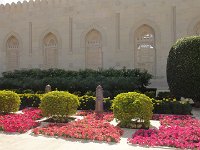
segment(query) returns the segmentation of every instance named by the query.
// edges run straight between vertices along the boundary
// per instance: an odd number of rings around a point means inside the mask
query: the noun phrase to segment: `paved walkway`
[[[113,143],[109,144],[105,143],[81,140],[70,139],[64,140],[66,139],[57,138],[59,139],[40,136],[37,137],[33,136],[29,133],[24,134],[20,135],[11,135],[0,133],[0,150],[141,150],[150,149],[146,147],[133,146],[128,144],[127,143],[127,138],[130,137],[134,130],[130,130],[126,129],[124,134],[121,139],[120,143]],[[151,149],[155,150],[159,150],[162,148],[151,148]],[[167,148],[170,149],[172,148]]]
[[[0,133],[0,150],[143,150],[147,149],[156,150],[166,149],[168,150],[172,150],[175,148],[160,148],[162,147],[154,148],[150,148],[144,147],[134,146],[127,144],[127,138],[131,137],[132,133],[136,131],[132,129],[124,129],[125,132],[121,139],[120,143],[113,143],[109,144],[102,142],[97,142],[82,140],[70,139],[52,138],[41,136],[36,137],[30,133],[32,132],[30,131],[24,134],[10,134]],[[193,112],[194,116],[199,118],[200,120],[200,109],[194,109]],[[152,127],[156,128],[160,125],[158,121],[151,121],[151,123]]]

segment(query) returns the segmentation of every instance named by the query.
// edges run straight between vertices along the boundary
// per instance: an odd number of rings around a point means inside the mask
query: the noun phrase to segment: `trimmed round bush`
[[[167,79],[170,91],[175,97],[180,98],[180,97],[191,98],[195,101],[199,101],[200,102],[200,54],[200,37],[196,36],[192,36],[194,37],[189,37],[183,38],[177,41],[172,47],[169,53],[168,59],[167,62]]]
[[[15,112],[19,110],[20,105],[21,101],[19,96],[14,92],[10,91],[0,91],[0,113],[6,113]]]
[[[143,126],[144,128],[148,128],[150,124],[150,119],[152,118],[153,112],[153,105],[151,99],[147,96],[146,95],[135,92],[131,92],[127,93],[122,93],[116,96],[114,100],[113,101],[113,110],[115,118],[119,120],[121,125],[126,127],[127,126],[133,122],[132,120],[134,119],[136,123],[140,121],[141,122],[143,122]]]
[[[78,96],[68,93],[70,92],[58,91],[52,91],[54,92],[50,92],[46,94],[45,93],[41,100],[40,107],[44,116],[51,117],[64,117],[75,114],[79,105],[79,103]]]

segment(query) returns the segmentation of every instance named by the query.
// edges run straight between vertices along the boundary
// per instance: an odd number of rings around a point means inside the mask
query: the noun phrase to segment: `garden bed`
[[[83,119],[81,120],[71,121],[73,122],[58,124],[60,123],[51,124],[45,125],[47,126],[39,127],[34,129],[33,132],[36,135],[42,135],[58,137],[67,138],[72,138],[90,140],[104,141],[111,142],[119,142],[120,140],[121,135],[123,134],[123,130],[109,123],[109,121],[113,121],[114,117],[112,113],[109,113],[97,114],[93,112],[87,112],[89,113],[84,112],[86,113],[80,113],[78,114],[83,114],[85,115]]]
[[[147,130],[141,129],[135,132],[132,136],[133,137],[128,139],[128,143],[130,143],[134,145],[137,144],[141,146],[153,146],[151,147],[158,146],[163,146],[174,147],[184,149],[196,149],[200,148],[200,120],[192,118],[191,116],[186,116],[180,115],[182,116],[174,115],[168,115],[170,116],[164,115],[165,116],[160,115],[160,121],[161,125],[159,129],[151,129]]]
[[[2,115],[0,117],[0,131],[8,132],[11,133],[15,132],[24,133],[31,129],[40,125],[40,124],[37,120],[42,118],[41,114],[41,110],[37,109],[25,109],[21,112],[23,113],[16,114],[12,114]]]
[[[38,109],[24,109],[21,113],[17,114],[13,114],[3,115],[0,116],[0,128],[3,132],[10,133],[24,133],[33,128],[32,133],[37,136],[41,135],[51,137],[69,138],[76,139],[92,140],[110,142],[120,142],[120,138],[124,140],[123,130],[131,132],[131,131],[135,131],[132,136],[128,138],[128,143],[135,146],[137,145],[141,146],[158,147],[156,146],[167,147],[174,147],[184,149],[196,149],[200,148],[200,120],[196,119],[191,116],[187,115],[162,115],[158,114],[154,115],[151,121],[151,126],[149,130],[141,129],[137,130],[125,129],[121,129],[115,125],[117,122],[114,118],[113,113],[107,112],[101,114],[97,114],[92,111],[79,111],[74,117],[83,119],[73,120],[67,123],[49,123],[39,126],[42,121],[41,111]],[[160,127],[155,129],[152,125],[152,122],[160,122]]]

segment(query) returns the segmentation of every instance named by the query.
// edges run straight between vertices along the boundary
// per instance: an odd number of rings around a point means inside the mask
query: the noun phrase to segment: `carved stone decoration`
[[[94,69],[95,70],[99,69],[103,67],[102,48],[102,40],[100,32],[94,29],[92,29],[86,36],[86,68],[90,69]]]
[[[57,39],[55,35],[51,33],[50,33],[46,35],[43,42],[44,52],[44,68],[47,69],[51,68],[55,68],[57,67],[58,51],[58,44]]]
[[[102,113],[104,111],[103,108],[103,89],[100,84],[98,87],[97,85],[96,92],[96,96],[95,111],[97,113]]]
[[[51,92],[51,86],[50,85],[46,85],[45,89],[45,93]]]
[[[155,41],[155,35],[154,31],[151,27],[147,25],[143,25],[136,31],[135,44],[135,67],[141,69],[143,69],[147,70],[150,74],[155,75],[155,64],[156,60]]]
[[[6,48],[6,61],[7,69],[8,71],[18,69],[19,61],[19,42],[17,38],[15,36],[11,36],[7,41]]]

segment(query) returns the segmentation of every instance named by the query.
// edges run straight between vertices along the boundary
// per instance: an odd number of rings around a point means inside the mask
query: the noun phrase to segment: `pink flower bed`
[[[160,130],[155,129],[143,130],[139,130],[134,134],[133,134],[132,138],[128,139],[128,142],[132,144],[137,144],[145,146],[163,146],[174,147],[184,149],[200,149],[200,120],[194,119],[190,116],[176,116],[172,115],[170,116],[164,116],[160,119],[161,125],[159,129]]]
[[[110,112],[106,112],[98,114],[94,113],[91,113],[87,115],[86,116],[85,118],[90,120],[95,118],[97,120],[102,120],[110,122],[111,121],[114,119],[114,114]]]
[[[32,132],[36,135],[41,135],[54,136],[66,138],[73,138],[90,140],[94,140],[112,142],[118,142],[120,141],[120,137],[123,133],[123,129],[122,131],[119,127],[116,127],[110,124],[107,120],[110,120],[110,116],[107,114],[103,114],[99,116],[95,116],[95,113],[87,115],[83,120],[74,121],[69,123],[63,124],[50,124],[44,127],[40,128],[35,128]]]
[[[31,128],[36,127],[40,124],[34,120],[36,120],[41,118],[41,110],[37,109],[25,109],[24,111],[23,109],[23,114],[14,114],[4,115],[0,116],[0,130],[6,132],[17,132],[22,133],[26,132],[31,129]]]
[[[164,118],[164,117],[168,117],[173,118],[173,120],[179,119],[184,120],[184,119],[193,118],[189,115],[173,115],[159,114],[153,114],[152,119],[153,120],[160,120]]]
[[[94,113],[94,111],[85,111],[83,110],[76,113],[77,116],[86,116],[90,114]]]
[[[109,122],[113,120],[114,119],[114,115],[113,112],[106,112],[98,114],[93,111],[80,111],[75,115],[80,116],[85,116],[85,118],[90,119],[96,118],[94,119],[99,120],[105,120]]]

